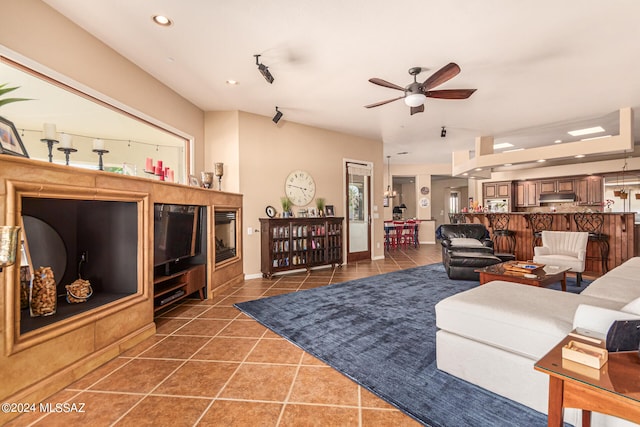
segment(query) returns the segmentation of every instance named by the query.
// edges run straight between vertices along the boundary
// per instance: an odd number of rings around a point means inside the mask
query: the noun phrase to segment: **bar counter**
[[[587,255],[585,273],[599,276],[627,260],[636,255],[635,235],[636,231],[634,226],[635,214],[631,213],[615,212],[611,213],[607,212],[604,214],[604,222],[601,233],[605,236],[605,242],[590,239],[587,248]],[[517,260],[532,260],[533,256],[534,239],[532,230],[529,221],[529,217],[534,212],[513,212],[508,214],[509,218],[508,229],[515,232],[515,255]],[[574,216],[575,212],[559,212],[555,213],[543,212],[553,216],[553,221],[550,230],[559,231],[578,231]],[[481,223],[487,227],[493,240],[493,229],[489,219],[490,213],[464,213],[467,223]],[[509,252],[501,242],[496,252]],[[608,256],[603,260],[604,247],[608,243]]]

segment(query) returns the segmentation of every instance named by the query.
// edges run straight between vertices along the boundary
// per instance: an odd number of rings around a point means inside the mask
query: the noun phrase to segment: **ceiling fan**
[[[404,95],[399,97],[364,106],[367,108],[377,107],[400,99],[404,99],[406,104],[411,108],[410,115],[424,111],[424,103],[427,97],[445,99],[465,99],[471,96],[477,89],[459,89],[437,90],[431,90],[456,76],[460,71],[460,67],[454,63],[449,63],[433,74],[426,80],[422,83],[417,83],[417,76],[424,70],[420,67],[414,67],[409,69],[409,74],[413,76],[414,82],[403,88],[400,86],[378,78],[370,78],[369,82],[382,86],[403,91]]]

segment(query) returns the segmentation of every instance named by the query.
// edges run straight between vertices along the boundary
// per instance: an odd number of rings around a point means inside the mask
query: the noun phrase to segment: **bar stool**
[[[508,229],[511,214],[505,213],[493,213],[488,215],[489,224],[493,231],[494,248],[496,252],[505,252],[500,250],[502,243],[506,242],[506,253],[513,254],[515,253],[516,239],[515,235],[516,235],[515,231]]]
[[[577,231],[588,232],[588,240],[594,242],[598,245],[600,252],[602,270],[603,274],[608,271],[609,241],[609,236],[603,233],[604,218],[604,214],[600,213],[595,213],[579,212],[574,214],[574,221],[577,227]]]
[[[533,213],[528,216],[529,223],[532,233],[532,247],[536,248],[538,242],[541,241],[541,237],[542,231],[548,230],[552,230],[553,220],[554,216],[552,214],[540,213]]]

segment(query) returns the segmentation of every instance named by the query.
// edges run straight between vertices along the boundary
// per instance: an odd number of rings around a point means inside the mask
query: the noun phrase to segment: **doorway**
[[[371,259],[371,175],[372,167],[371,163],[346,161],[346,192],[345,197],[347,216],[347,263],[362,260]]]

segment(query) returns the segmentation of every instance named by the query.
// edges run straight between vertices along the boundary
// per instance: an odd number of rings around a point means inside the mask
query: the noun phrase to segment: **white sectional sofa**
[[[441,301],[436,306],[436,324],[438,328],[436,336],[437,365],[439,369],[541,412],[547,413],[548,395],[548,376],[534,370],[534,363],[544,355],[579,324],[580,318],[573,319],[580,305],[583,319],[585,313],[603,311],[620,319],[640,318],[640,256],[631,259],[597,279],[580,294],[576,294],[500,281],[495,281],[452,296]],[[616,418],[593,413],[592,426],[634,426],[635,424]],[[580,410],[565,410],[565,421],[580,426]]]

